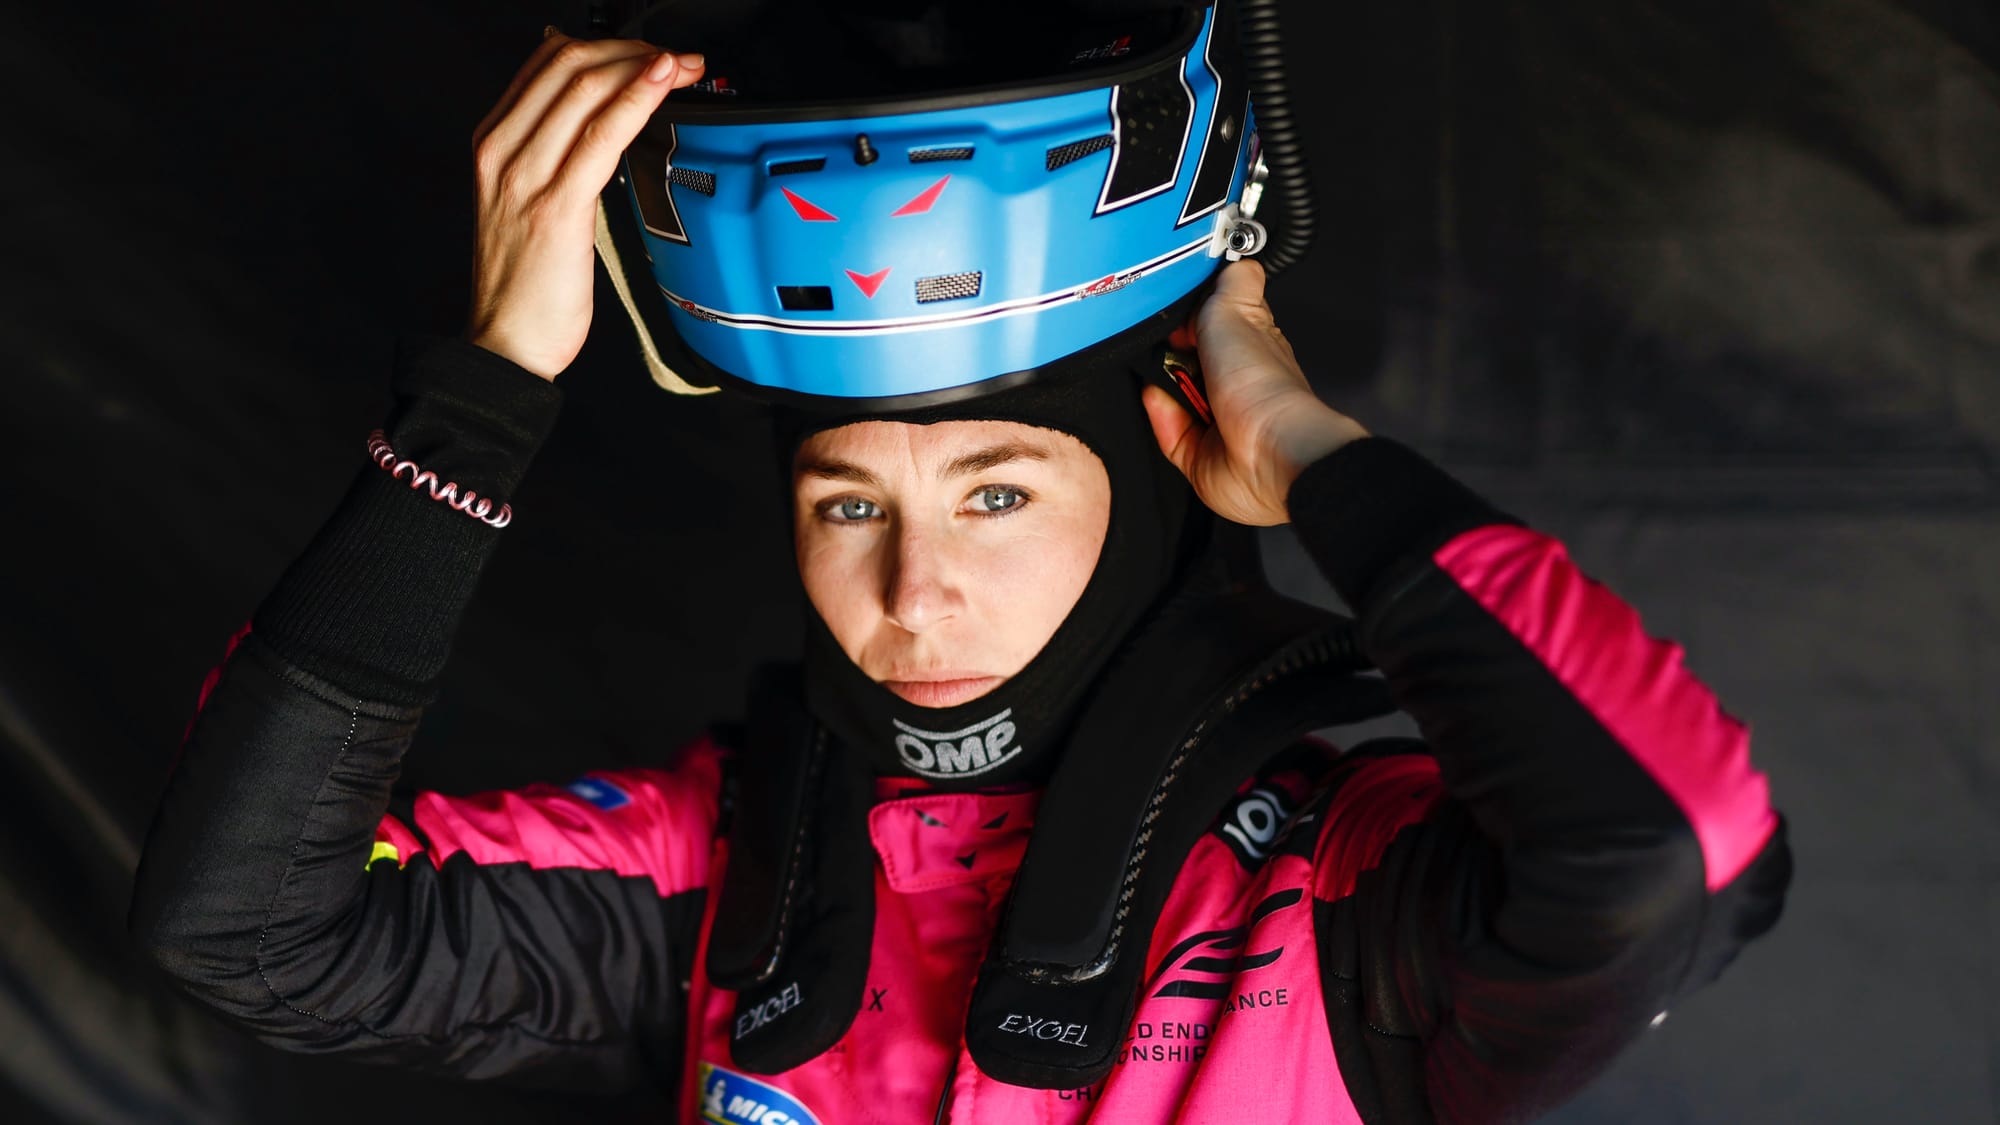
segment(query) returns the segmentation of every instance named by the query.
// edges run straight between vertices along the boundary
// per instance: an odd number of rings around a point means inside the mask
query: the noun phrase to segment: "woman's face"
[[[796,557],[806,593],[844,652],[867,675],[912,704],[941,708],[976,699],[1019,671],[1039,652],[1078,600],[1096,564],[1108,525],[1111,491],[1106,469],[1082,442],[1068,434],[1015,422],[953,421],[926,425],[870,420],[819,432],[802,444],[793,464]]]

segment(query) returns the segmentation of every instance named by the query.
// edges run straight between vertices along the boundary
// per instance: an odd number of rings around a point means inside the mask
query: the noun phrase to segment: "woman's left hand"
[[[1148,384],[1141,396],[1162,452],[1189,480],[1201,500],[1220,516],[1245,525],[1266,526],[1289,522],[1287,498],[1291,484],[1305,467],[1369,431],[1317,398],[1264,299],[1264,269],[1247,258],[1224,267],[1214,291],[1191,321],[1214,425],[1204,425],[1164,389]]]

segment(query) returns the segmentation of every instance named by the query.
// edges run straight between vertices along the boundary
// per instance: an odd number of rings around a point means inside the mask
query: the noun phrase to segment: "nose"
[[[964,600],[954,569],[938,537],[901,520],[892,531],[883,597],[885,618],[910,634],[922,634],[957,616]]]

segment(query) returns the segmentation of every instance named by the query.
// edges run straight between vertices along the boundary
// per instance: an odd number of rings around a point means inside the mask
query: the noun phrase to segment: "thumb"
[[[1155,438],[1164,456],[1192,481],[1193,466],[1201,435],[1201,428],[1190,413],[1165,390],[1148,383],[1142,390],[1142,402]]]
[[[1266,270],[1261,262],[1251,258],[1244,258],[1225,266],[1218,274],[1215,292],[1230,300],[1235,300],[1254,305],[1263,303],[1265,299]]]

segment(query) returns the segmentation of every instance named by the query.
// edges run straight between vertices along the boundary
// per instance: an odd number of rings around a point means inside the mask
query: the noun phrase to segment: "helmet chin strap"
[[[653,381],[664,390],[681,395],[705,395],[721,390],[719,386],[697,386],[688,382],[665,362],[637,307],[621,257],[611,234],[606,208],[601,195],[597,200],[594,242],[597,254],[604,264],[620,302],[636,333],[642,358]]]

